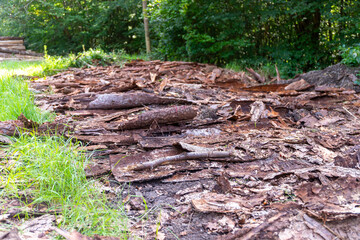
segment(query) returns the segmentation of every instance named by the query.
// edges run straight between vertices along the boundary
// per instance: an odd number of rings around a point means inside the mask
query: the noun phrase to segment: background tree
[[[135,52],[143,48],[143,40],[141,0],[119,0],[113,1],[91,0],[84,1],[72,0],[63,1],[59,0],[13,0],[7,1],[1,0],[0,20],[1,19],[0,35],[10,35],[25,36],[29,48],[39,51],[42,51],[44,45],[48,46],[49,53],[64,54],[71,51],[76,52],[82,50],[84,45],[87,48],[100,46],[106,50],[121,49]]]
[[[339,60],[337,56],[339,45],[349,45],[359,42],[360,26],[360,2],[356,0],[344,0],[340,1],[330,0],[258,0],[254,1],[244,0],[229,0],[225,1],[201,0],[194,1],[190,0],[153,0],[151,12],[151,21],[157,40],[157,51],[160,56],[169,59],[183,59],[221,64],[229,63],[234,61],[241,65],[249,65],[258,66],[270,62],[279,64],[284,71],[291,75],[299,72],[326,66]]]

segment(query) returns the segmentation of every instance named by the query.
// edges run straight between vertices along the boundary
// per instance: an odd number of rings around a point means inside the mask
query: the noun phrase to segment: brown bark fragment
[[[24,128],[24,123],[18,120],[11,120],[7,121],[0,121],[0,134],[3,135],[12,136],[18,133],[18,128]]]
[[[95,100],[91,101],[88,106],[88,109],[122,109],[127,108],[140,107],[145,105],[160,104],[169,104],[181,102],[185,102],[183,100],[174,98],[170,98],[160,97],[156,95],[140,92],[136,93],[112,94],[107,94],[97,95]]]
[[[127,119],[123,121],[119,122],[118,127],[119,130],[136,129],[148,127],[154,124],[165,124],[176,123],[182,121],[190,120],[196,117],[197,113],[196,109],[190,106],[175,106],[177,107],[172,107],[161,109],[149,111],[143,113],[131,119]]]
[[[310,84],[303,79],[300,80],[295,82],[294,82],[285,87],[285,90],[293,90],[300,91],[305,90],[313,86],[313,85]]]
[[[106,135],[92,136],[78,135],[73,136],[80,141],[90,142],[94,144],[111,143],[117,145],[129,145],[136,144],[137,142],[137,137],[136,137],[132,135],[129,136],[125,135]]]
[[[53,230],[68,240],[119,240],[121,239],[116,237],[104,236],[94,235],[94,237],[90,237],[83,235],[80,233],[76,231],[71,232],[71,233],[62,229],[56,227],[52,227],[52,231]]]
[[[266,79],[264,79],[266,78],[262,76],[251,68],[246,68],[246,69],[250,74],[254,76],[255,80],[256,80],[260,83],[264,83]]]

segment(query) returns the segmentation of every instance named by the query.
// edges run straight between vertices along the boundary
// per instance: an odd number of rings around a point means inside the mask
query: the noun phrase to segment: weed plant
[[[30,207],[40,204],[45,204],[49,206],[49,211],[57,211],[59,226],[69,229],[74,229],[86,235],[92,235],[96,234],[117,236],[126,239],[126,217],[121,206],[116,208],[111,207],[106,195],[97,188],[94,181],[90,181],[86,179],[84,168],[87,162],[87,158],[84,154],[77,150],[80,145],[79,143],[75,143],[70,139],[66,140],[62,137],[52,136],[38,137],[33,134],[24,134],[13,141],[16,142],[7,149],[9,158],[12,159],[13,164],[6,169],[6,174],[2,175],[2,186],[5,186],[2,192],[3,196],[11,197],[21,199]]]
[[[103,66],[112,65],[121,65],[125,62],[131,60],[139,59],[148,60],[148,57],[143,55],[131,55],[127,54],[123,51],[120,51],[107,53],[100,48],[92,49],[91,47],[89,50],[85,50],[76,54],[70,54],[64,57],[62,56],[50,56],[45,54],[45,61],[43,61],[41,65],[43,74],[41,75],[50,75],[55,73],[60,70],[65,69],[72,67],[80,68],[85,67]],[[46,54],[46,46],[45,48],[45,52]]]

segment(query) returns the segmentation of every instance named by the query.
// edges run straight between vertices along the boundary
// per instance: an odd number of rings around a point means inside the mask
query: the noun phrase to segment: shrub
[[[352,46],[348,47],[343,46],[339,48],[342,59],[342,63],[349,66],[359,66],[360,64],[360,43]]]

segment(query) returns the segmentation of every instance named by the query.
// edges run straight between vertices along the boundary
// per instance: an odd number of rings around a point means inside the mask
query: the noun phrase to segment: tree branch
[[[186,152],[178,155],[159,158],[152,161],[143,163],[133,166],[129,167],[128,171],[129,170],[134,170],[138,171],[139,170],[152,169],[160,165],[165,162],[179,161],[188,160],[194,160],[208,158],[221,158],[230,157],[232,153],[225,151],[213,151],[209,152]]]

